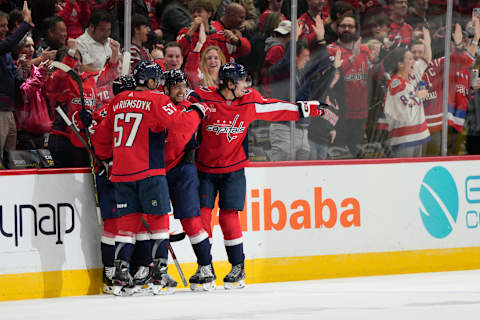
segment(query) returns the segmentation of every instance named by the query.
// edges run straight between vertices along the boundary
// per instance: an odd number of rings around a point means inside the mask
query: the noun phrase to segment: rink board
[[[240,217],[244,238],[248,283],[303,280],[341,277],[475,269],[480,268],[480,157],[456,157],[452,158],[434,158],[403,161],[392,159],[384,160],[254,164],[246,170],[247,180],[246,206]],[[0,264],[0,300],[8,300],[90,294],[100,293],[101,285],[101,262],[98,243],[102,230],[96,218],[90,176],[85,169],[43,171],[0,171]],[[214,234],[212,252],[219,281],[229,270],[217,215],[213,218]],[[172,245],[187,277],[195,271],[194,254],[187,239]],[[172,220],[172,230],[179,229],[179,224]],[[180,280],[172,264],[169,271]]]

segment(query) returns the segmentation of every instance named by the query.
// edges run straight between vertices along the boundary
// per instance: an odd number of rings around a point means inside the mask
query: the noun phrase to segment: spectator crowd
[[[297,25],[292,24],[291,2],[284,0],[132,0],[130,71],[141,60],[155,61],[164,70],[184,69],[192,90],[200,86],[218,87],[218,71],[225,62],[236,62],[244,65],[252,79],[252,85],[266,97],[289,100],[291,78],[295,84],[296,100],[318,100],[328,104],[324,117],[308,120],[268,123],[256,120],[249,128],[249,157],[255,161],[308,160],[354,158],[438,156],[442,151],[443,77],[445,70],[446,0],[298,0]],[[16,150],[49,149],[56,167],[88,166],[88,158],[81,144],[55,110],[58,106],[65,111],[79,130],[83,129],[82,101],[92,113],[99,109],[113,97],[112,82],[120,76],[124,54],[124,0],[0,0],[0,160],[6,167],[9,154]],[[448,110],[448,154],[480,154],[480,86],[478,82],[480,21],[474,8],[480,8],[480,1],[454,0],[453,24],[450,55]],[[51,66],[55,60],[72,68],[80,76],[82,91],[71,76]],[[295,74],[290,74],[290,54],[296,51]],[[293,30],[296,35],[295,43],[290,43]]]

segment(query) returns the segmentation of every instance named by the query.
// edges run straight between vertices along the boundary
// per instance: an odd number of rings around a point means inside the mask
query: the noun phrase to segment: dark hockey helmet
[[[151,61],[144,60],[139,62],[135,65],[133,71],[133,76],[135,80],[137,85],[146,86],[149,79],[154,79],[157,84],[160,82],[162,75],[162,70],[160,66],[155,63]]]
[[[172,70],[166,71],[163,75],[164,83],[164,87],[168,88],[173,85],[184,82],[188,84],[187,76],[186,75],[182,70],[178,69],[174,69]]]
[[[221,87],[227,87],[228,81],[235,83],[242,79],[247,79],[248,77],[245,67],[243,65],[235,63],[226,63],[220,67],[218,75],[220,86]]]
[[[123,75],[113,81],[113,83],[112,87],[114,95],[116,95],[124,91],[131,90],[135,90],[136,86],[136,83],[134,77],[130,75]]]

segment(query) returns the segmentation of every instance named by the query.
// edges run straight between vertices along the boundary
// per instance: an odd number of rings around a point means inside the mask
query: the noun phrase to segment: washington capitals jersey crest
[[[209,116],[202,121],[200,133],[200,145],[196,157],[196,163],[199,171],[214,173],[226,173],[239,170],[248,165],[248,125],[255,120],[279,121],[292,120],[299,120],[298,106],[294,103],[273,99],[264,98],[260,93],[253,89],[246,90],[243,96],[233,100],[225,100],[215,87],[199,87],[190,94],[189,98],[190,102],[202,102],[210,108],[211,112]]]

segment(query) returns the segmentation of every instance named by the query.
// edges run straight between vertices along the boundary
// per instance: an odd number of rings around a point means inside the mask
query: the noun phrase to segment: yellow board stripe
[[[247,283],[257,283],[308,280],[319,279],[379,275],[446,271],[480,269],[480,247],[423,250],[371,253],[365,253],[296,257],[253,259],[246,262]],[[0,275],[0,301],[26,299],[84,295],[89,294],[100,294],[102,286],[102,269],[90,269],[88,270],[74,270]],[[230,264],[226,261],[213,262],[218,279],[216,285],[223,285],[223,276],[230,271]],[[181,263],[182,269],[188,279],[196,271],[196,263]],[[169,271],[181,285],[180,278],[174,266],[170,264]]]

